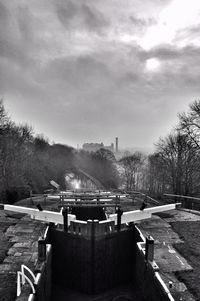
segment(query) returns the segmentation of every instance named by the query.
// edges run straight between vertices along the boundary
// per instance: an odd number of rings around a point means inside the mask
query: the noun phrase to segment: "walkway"
[[[140,229],[144,236],[151,235],[154,239],[155,248],[154,249],[154,259],[157,264],[159,268],[159,272],[162,278],[169,288],[169,282],[172,281],[173,285],[170,290],[175,300],[192,301],[196,300],[189,292],[186,287],[184,283],[178,280],[175,275],[177,271],[191,271],[192,267],[190,266],[185,258],[183,258],[173,246],[172,244],[183,243],[178,234],[173,231],[170,222],[191,221],[200,221],[200,216],[192,213],[181,210],[174,210],[165,213],[161,213],[156,215],[153,215],[151,219],[137,223],[138,228]]]
[[[26,264],[29,268],[33,269],[37,259],[37,242],[39,237],[45,230],[46,226],[40,222],[33,221],[27,216],[19,214],[8,212],[1,210],[0,213],[0,300],[13,301],[16,299],[16,288],[17,272],[20,268],[21,264]]]

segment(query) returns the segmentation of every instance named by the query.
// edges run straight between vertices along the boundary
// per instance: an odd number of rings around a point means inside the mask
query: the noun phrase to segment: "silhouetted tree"
[[[187,135],[179,132],[169,135],[165,139],[160,139],[157,145],[156,153],[150,156],[149,157],[149,191],[154,194],[158,194],[166,192],[172,192],[175,194],[193,194],[197,189],[197,180],[200,176],[200,171],[198,167],[199,163],[199,155],[194,146],[190,142]]]
[[[200,150],[200,100],[196,100],[189,106],[189,110],[187,113],[183,113],[179,114],[179,123],[178,127],[182,132],[183,133],[187,135],[190,140],[190,142],[192,145]]]
[[[124,157],[119,160],[119,162],[122,168],[122,176],[124,180],[126,189],[128,191],[134,190],[138,190],[139,188],[139,181],[143,164],[144,164],[144,156],[139,152],[135,152],[133,155],[127,156]]]

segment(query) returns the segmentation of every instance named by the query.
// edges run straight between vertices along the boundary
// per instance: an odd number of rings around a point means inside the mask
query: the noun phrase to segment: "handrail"
[[[191,199],[192,201],[192,199],[195,200],[199,200],[200,202],[200,198],[187,196],[182,195],[170,194],[164,194],[164,196],[169,196],[183,198]]]
[[[22,284],[25,284],[25,278],[26,274],[25,276],[24,270],[27,270],[32,277],[34,281],[35,284],[36,278],[36,277],[33,273],[26,265],[22,264],[21,266],[22,280]]]
[[[20,271],[18,271],[17,274],[17,296],[18,298],[21,294],[21,282],[20,275],[23,280],[23,277],[27,280],[31,287],[33,293],[34,295],[36,291],[35,290],[34,286],[32,282],[29,278],[29,277],[24,274]]]

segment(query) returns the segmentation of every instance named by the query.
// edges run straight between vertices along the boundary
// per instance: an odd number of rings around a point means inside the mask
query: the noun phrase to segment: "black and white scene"
[[[4,0],[0,0],[0,301],[200,301],[200,81],[200,0]]]

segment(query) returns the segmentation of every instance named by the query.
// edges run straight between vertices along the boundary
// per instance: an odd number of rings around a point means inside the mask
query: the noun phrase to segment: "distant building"
[[[104,147],[104,144],[102,143],[84,143],[82,147],[85,151],[94,152],[98,150],[99,150],[99,149]]]
[[[114,145],[112,142],[110,146],[105,146],[102,142],[100,143],[84,143],[82,147],[83,149],[84,150],[90,152],[95,152],[102,148],[109,150],[113,152],[114,152]]]
[[[109,146],[104,146],[103,148],[111,151],[114,152],[114,143],[110,143],[112,144]]]

